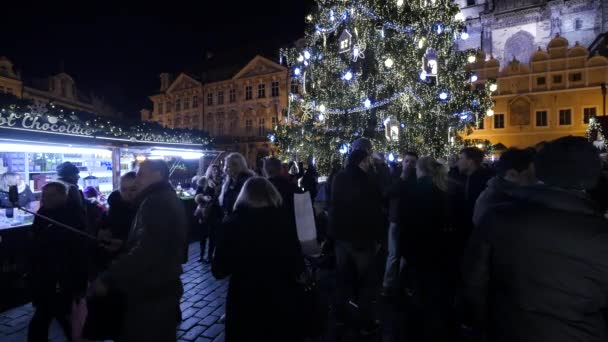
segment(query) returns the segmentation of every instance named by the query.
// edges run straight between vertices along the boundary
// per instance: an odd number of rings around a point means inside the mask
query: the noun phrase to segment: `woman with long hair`
[[[239,153],[230,153],[225,159],[225,165],[224,167],[225,177],[219,197],[219,204],[222,210],[223,216],[224,219],[233,212],[236,200],[245,182],[254,175],[253,172],[248,169],[247,163],[243,155]]]
[[[234,213],[225,221],[218,237],[215,255],[212,265],[213,275],[219,279],[230,277],[226,308],[226,322],[225,337],[227,342],[238,341],[249,341],[258,336],[263,336],[264,341],[299,341],[298,331],[295,327],[298,308],[294,301],[294,289],[295,281],[305,268],[295,226],[282,206],[282,199],[279,193],[269,181],[261,177],[254,177],[246,181],[234,205]]]
[[[415,310],[419,310],[417,317],[421,317],[422,322],[415,325],[421,328],[419,332],[423,337],[417,337],[423,341],[441,341],[448,340],[450,331],[449,314],[451,301],[449,260],[445,256],[445,234],[448,220],[447,173],[446,167],[431,157],[422,157],[417,161],[416,168],[417,181],[411,190],[404,194],[400,204],[401,244],[400,248],[407,262],[407,282],[414,296]]]
[[[212,164],[207,169],[205,176],[198,179],[198,186],[195,198],[197,205],[194,215],[200,230],[200,257],[199,261],[205,263],[210,263],[212,259],[215,247],[215,231],[222,217],[222,212],[220,208],[218,199],[221,191],[221,184],[222,180],[220,167],[216,164]],[[207,258],[204,257],[207,250]],[[209,246],[206,249],[207,241]]]

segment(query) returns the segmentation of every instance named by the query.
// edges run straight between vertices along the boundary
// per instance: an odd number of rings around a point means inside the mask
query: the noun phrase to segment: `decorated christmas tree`
[[[463,145],[456,133],[472,128],[483,117],[492,105],[490,96],[492,84],[476,84],[477,76],[466,68],[478,58],[476,50],[458,51],[457,46],[458,40],[468,38],[463,16],[452,0],[316,0],[316,7],[306,18],[308,24],[302,47],[281,51],[283,62],[290,66],[293,80],[292,90],[297,83],[298,92],[292,92],[286,122],[280,124],[271,138],[288,158],[314,159],[321,170],[326,171],[333,161],[340,160],[342,155],[348,152],[352,141],[360,137],[372,139],[376,149],[396,159],[399,151],[414,150],[422,154],[438,157],[446,156]]]

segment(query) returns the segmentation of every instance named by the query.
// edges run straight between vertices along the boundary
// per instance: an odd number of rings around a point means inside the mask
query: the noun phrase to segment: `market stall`
[[[99,118],[89,114],[68,112],[61,108],[33,106],[24,107],[0,105],[0,181],[0,199],[8,190],[8,181],[19,186],[20,192],[28,190],[32,194],[24,197],[24,205],[33,210],[38,210],[41,187],[57,178],[56,167],[68,160],[80,169],[79,187],[84,190],[88,186],[96,187],[102,199],[116,189],[121,175],[135,169],[137,163],[147,159],[165,159],[171,168],[171,180],[178,193],[186,201],[192,201],[189,193],[183,189],[187,180],[191,180],[193,175],[202,174],[201,166],[204,160],[212,160],[222,152],[208,149],[209,139],[199,132],[181,130],[175,131],[144,123],[128,125]],[[14,210],[0,203],[0,309],[11,304],[11,299],[19,298],[15,291],[23,288],[27,253],[27,236],[34,217],[19,210]],[[185,203],[188,208],[192,203]]]

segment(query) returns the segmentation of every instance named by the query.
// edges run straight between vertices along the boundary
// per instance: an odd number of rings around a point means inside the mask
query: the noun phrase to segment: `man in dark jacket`
[[[482,219],[471,238],[464,262],[463,273],[466,300],[475,324],[486,331],[489,341],[553,341],[557,342],[576,341],[608,341],[608,331],[601,312],[608,304],[608,224],[583,189],[592,187],[599,177],[600,163],[597,150],[582,137],[564,137],[546,144],[535,159],[536,174],[542,184],[512,190],[513,203],[507,205],[492,207]]]
[[[80,178],[79,173],[80,171],[77,166],[68,161],[59,165],[56,169],[59,181],[64,182],[68,189],[68,205],[76,209],[80,210],[84,213],[86,213],[85,199],[83,193],[79,190],[78,185],[78,181]]]
[[[364,150],[355,150],[349,155],[347,168],[338,174],[333,181],[330,210],[330,234],[335,240],[338,286],[337,290],[338,314],[339,321],[344,318],[349,299],[353,299],[359,308],[361,320],[360,326],[363,334],[373,333],[377,326],[372,318],[372,310],[371,306],[376,287],[374,264],[378,243],[382,237],[384,218],[382,212],[382,201],[381,192],[377,183],[369,174],[371,165],[370,154]],[[357,299],[353,298],[355,293],[359,294]]]
[[[463,176],[461,184],[457,184],[454,188],[450,183],[450,197],[452,201],[452,213],[458,241],[457,246],[457,256],[460,257],[473,228],[473,220],[472,220],[475,204],[480,194],[486,187],[489,180],[493,175],[491,171],[483,167],[484,152],[476,147],[468,147],[461,150],[457,164],[458,171]]]
[[[410,191],[416,184],[417,177],[416,174],[416,165],[418,158],[418,154],[414,152],[405,152],[403,156],[401,177],[398,182],[394,184],[389,195],[389,219],[388,242],[388,253],[385,270],[383,284],[383,295],[390,295],[395,293],[398,288],[398,283],[401,267],[401,254],[399,251],[400,232],[399,225],[399,206],[400,208],[399,199],[404,193]]]
[[[489,180],[487,188],[482,192],[478,198],[474,209],[473,220],[474,225],[477,226],[486,212],[492,207],[498,205],[511,201],[509,194],[512,189],[523,186],[528,186],[537,182],[534,173],[533,160],[535,152],[531,149],[524,150],[513,148],[504,152],[501,156],[497,164],[497,176]]]
[[[92,284],[91,293],[100,296],[105,295],[109,289],[116,289],[126,296],[126,309],[120,341],[176,341],[176,319],[179,315],[179,303],[183,290],[180,278],[182,271],[181,266],[187,245],[187,218],[183,205],[168,181],[169,171],[165,162],[158,160],[147,160],[140,164],[136,179],[136,186],[139,192],[137,200],[139,206],[127,243],[127,253],[123,255],[103,274]]]
[[[283,202],[283,207],[287,209],[291,214],[290,218],[294,216],[294,194],[300,191],[297,186],[291,182],[281,174],[282,168],[281,162],[276,158],[272,157],[264,160],[264,170],[268,179],[275,187],[281,195]]]
[[[71,338],[71,325],[68,319],[74,301],[83,297],[86,291],[87,281],[86,244],[81,237],[72,232],[57,226],[36,216],[32,229],[33,235],[31,265],[31,283],[33,299],[33,304],[36,309],[28,329],[28,342],[48,341],[48,331],[53,318],[57,319],[61,326],[66,337]],[[84,231],[85,227],[85,216],[68,205],[68,191],[63,183],[51,182],[43,187],[42,194],[41,209],[37,212],[59,222]]]

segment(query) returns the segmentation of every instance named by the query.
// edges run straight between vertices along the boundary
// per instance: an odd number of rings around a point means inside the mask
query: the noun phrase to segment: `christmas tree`
[[[462,146],[456,132],[472,128],[493,105],[490,96],[492,84],[476,84],[477,78],[467,67],[479,57],[475,50],[461,51],[457,49],[457,40],[468,38],[462,14],[452,0],[316,0],[315,9],[306,18],[308,23],[302,48],[294,48],[281,51],[282,61],[290,67],[293,79],[298,84],[298,91],[290,95],[290,104],[286,122],[279,125],[271,138],[287,156],[301,159],[314,158],[320,170],[326,171],[331,163],[349,151],[350,143],[357,138],[366,137],[372,140],[376,149],[394,157],[399,151],[414,150],[421,154],[443,157]]]

